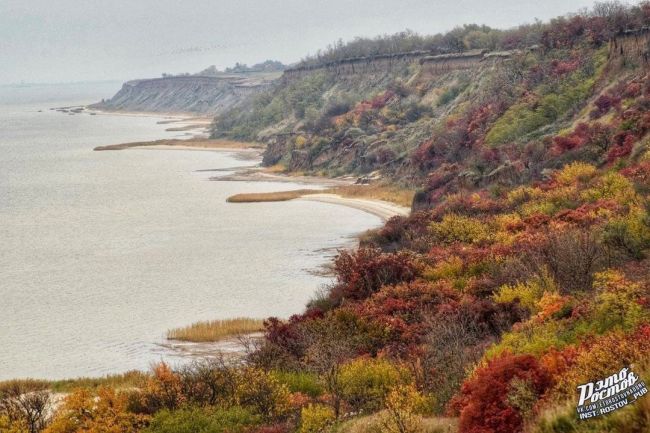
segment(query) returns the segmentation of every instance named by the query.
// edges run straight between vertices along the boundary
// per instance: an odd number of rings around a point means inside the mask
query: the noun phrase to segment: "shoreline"
[[[347,177],[332,179],[313,176],[300,176],[270,172],[258,167],[233,167],[234,173],[219,177],[210,177],[211,181],[273,182],[280,183],[300,183],[324,188],[323,192],[295,198],[299,200],[311,201],[344,206],[375,215],[383,222],[396,215],[408,215],[410,209],[385,201],[362,198],[347,198],[337,194],[328,193],[326,188],[352,186],[357,177]],[[249,158],[261,158],[263,147],[254,143],[233,142],[225,140],[212,140],[195,137],[188,139],[167,139],[145,142],[125,143],[95,147],[94,151],[101,151],[134,149],[157,150],[214,151],[229,152],[242,155]],[[195,359],[201,357],[225,356],[231,359],[239,359],[247,354],[247,346],[243,341],[260,338],[259,332],[241,337],[232,337],[220,341],[195,343],[172,340],[151,343],[157,348],[152,351],[173,359]],[[341,248],[355,248],[363,232],[349,238]],[[315,275],[328,275],[330,271],[325,264],[322,268],[311,270]],[[65,379],[74,381],[82,378]],[[52,382],[48,379],[38,379]]]
[[[367,212],[380,218],[382,222],[386,222],[396,216],[400,216],[407,217],[410,213],[410,209],[399,205],[379,200],[355,198],[349,198],[336,194],[322,193],[324,194],[312,194],[303,196],[297,199],[298,200],[319,202],[345,206]]]
[[[340,194],[329,192],[329,188],[354,186],[356,177],[326,178],[311,176],[293,176],[288,174],[272,173],[259,167],[236,170],[232,174],[210,177],[211,181],[271,182],[278,183],[296,183],[323,188],[322,192],[307,192],[287,199],[275,200],[243,200],[238,203],[271,202],[297,200],[312,201],[348,207],[369,213],[380,218],[384,223],[396,216],[409,216],[410,208],[389,201],[363,197],[346,197]],[[167,139],[144,142],[136,142],[94,147],[93,151],[113,151],[131,149],[162,150],[207,151],[222,151],[239,153],[249,158],[259,158],[263,151],[263,145],[259,144],[218,139],[204,139],[195,137],[190,139]]]

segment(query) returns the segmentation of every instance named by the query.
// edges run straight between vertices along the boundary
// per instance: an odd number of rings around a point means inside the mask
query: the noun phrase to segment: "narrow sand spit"
[[[410,209],[405,207],[379,200],[352,198],[346,198],[336,194],[311,194],[298,198],[298,200],[316,201],[326,203],[342,205],[357,209],[370,213],[379,217],[384,221],[386,221],[395,216],[408,216],[410,213]]]

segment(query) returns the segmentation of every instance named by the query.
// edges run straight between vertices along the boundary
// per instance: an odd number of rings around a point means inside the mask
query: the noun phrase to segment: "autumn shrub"
[[[576,352],[568,366],[555,378],[557,382],[547,397],[550,400],[563,401],[569,396],[574,396],[578,385],[589,382],[597,378],[608,377],[613,372],[629,366],[645,362],[649,359],[650,353],[650,326],[646,323],[630,333],[625,333],[621,331],[614,331],[595,338],[586,339],[575,348],[566,348]]]
[[[395,386],[387,395],[384,404],[385,412],[380,415],[378,430],[382,432],[395,433],[415,433],[424,432],[421,414],[427,401],[417,390],[413,384]]]
[[[587,228],[559,228],[557,229],[547,229],[540,235],[539,242],[531,245],[523,251],[526,262],[539,273],[549,271],[561,293],[570,293],[589,290],[592,288],[593,274],[604,269],[608,263],[608,257],[606,247],[601,243],[599,234]]]
[[[236,384],[236,369],[228,365],[220,358],[208,359],[198,360],[180,367],[175,370],[173,374],[177,377],[180,383],[181,401],[192,405],[199,406],[229,405],[233,402]]]
[[[151,414],[163,409],[173,410],[179,407],[186,402],[186,395],[184,394],[180,376],[171,369],[165,362],[157,364],[153,368],[152,374],[146,384],[141,395],[142,405],[146,412]]]
[[[381,407],[390,389],[401,384],[409,383],[411,379],[408,370],[403,367],[394,364],[384,359],[377,359],[359,358],[342,366],[338,376],[341,385],[343,397],[355,411],[375,411]]]
[[[600,200],[613,200],[622,205],[628,205],[638,203],[639,198],[631,181],[624,176],[616,172],[609,172],[597,178],[592,187],[587,189],[581,193],[581,199],[587,201],[594,202]]]
[[[563,185],[570,185],[576,182],[581,182],[583,183],[588,181],[596,175],[597,169],[593,165],[578,161],[565,165],[555,176],[557,182]]]
[[[378,291],[382,286],[398,284],[398,283],[411,281],[419,274],[419,266],[407,252],[391,254],[383,253],[377,249],[362,248],[354,252],[343,251],[335,260],[335,269],[337,277],[337,285],[332,292],[332,296],[336,299],[363,299]]]
[[[634,328],[643,322],[650,320],[650,310],[640,302],[644,294],[641,284],[627,280],[621,273],[613,270],[609,270],[595,274],[594,287],[597,293],[594,302],[593,326],[599,334],[612,329],[620,329],[629,330]]]
[[[287,386],[281,383],[270,373],[260,369],[250,367],[242,368],[237,371],[237,384],[235,390],[235,400],[238,405],[248,409],[253,413],[259,415],[266,421],[281,419],[288,415],[290,409],[289,402],[289,392]]]
[[[301,393],[309,396],[315,398],[323,394],[324,391],[322,385],[319,381],[318,376],[312,373],[304,371],[273,371],[272,376],[280,383],[286,386],[291,393]]]
[[[477,369],[473,376],[466,380],[461,389],[460,395],[453,401],[452,407],[460,413],[460,430],[464,433],[515,433],[523,430],[525,416],[532,410],[531,402],[541,397],[551,385],[551,378],[534,357],[529,355],[514,355],[505,353]]]
[[[148,416],[135,414],[128,411],[128,403],[127,396],[116,392],[110,388],[103,387],[98,389],[96,395],[85,389],[80,389],[67,396],[51,424],[45,429],[45,433],[138,433],[145,426],[148,420]]]
[[[434,222],[430,224],[430,229],[435,239],[439,242],[446,244],[451,244],[457,242],[473,244],[484,242],[490,238],[490,231],[488,226],[476,218],[467,217],[455,214],[449,214],[444,216],[440,222]]]
[[[151,421],[149,426],[142,432],[147,433],[238,433],[248,432],[253,427],[260,423],[259,417],[254,415],[249,411],[239,407],[235,407],[227,409],[217,408],[211,408],[205,409],[193,407],[188,407],[173,411],[164,409],[155,414]]]
[[[328,406],[320,404],[311,404],[306,407],[302,408],[300,420],[300,433],[321,433],[326,431],[327,427],[333,423],[335,419],[335,414],[333,409]]]
[[[541,276],[523,283],[519,283],[512,285],[507,285],[500,287],[493,297],[495,301],[501,303],[518,302],[524,307],[528,309],[532,314],[536,314],[540,309],[539,303],[543,296],[547,292],[556,293],[558,290],[552,278],[544,272]]]
[[[12,420],[6,415],[0,415],[0,432],[7,433],[33,433],[28,430],[27,425],[24,420]]]
[[[650,246],[650,226],[647,212],[637,207],[633,207],[627,215],[617,217],[610,220],[605,227],[603,233],[603,239],[606,244],[634,259],[643,259],[645,252]]]

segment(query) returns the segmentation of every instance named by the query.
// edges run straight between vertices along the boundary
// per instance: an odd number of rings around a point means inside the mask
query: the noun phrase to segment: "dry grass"
[[[167,339],[172,340],[195,342],[214,342],[229,338],[237,335],[255,333],[263,330],[263,320],[259,319],[243,318],[198,322],[183,328],[170,329],[167,333]]]
[[[343,422],[334,428],[334,433],[365,433],[381,431],[381,426],[380,422],[383,411],[372,415],[357,417]],[[419,424],[422,433],[456,433],[458,430],[458,420],[455,418],[442,418],[434,417],[432,418],[422,418]]]
[[[54,392],[70,392],[76,389],[81,388],[93,390],[104,386],[116,389],[130,389],[143,387],[148,377],[147,373],[133,370],[125,373],[112,375],[96,378],[89,378],[85,377],[73,379],[60,380],[51,382],[50,387]]]
[[[345,185],[322,190],[308,189],[263,193],[246,193],[233,195],[227,199],[229,203],[277,202],[292,200],[306,195],[317,194],[335,194],[349,198],[359,198],[380,200],[400,205],[406,207],[410,207],[414,196],[414,191],[389,186],[369,185]]]
[[[323,190],[305,189],[299,189],[299,190],[275,192],[263,193],[245,193],[233,195],[227,199],[228,202],[235,203],[271,202],[276,202],[292,200],[307,195],[328,192]]]
[[[260,149],[264,148],[264,144],[252,142],[244,142],[216,139],[205,139],[195,138],[193,139],[167,139],[145,142],[139,142],[127,143],[95,147],[94,151],[117,150],[121,150],[136,147],[148,147],[153,146],[188,147],[200,149],[252,149],[250,148]]]
[[[95,378],[82,378],[59,380],[53,381],[30,379],[19,379],[4,381],[0,381],[0,397],[6,390],[15,389],[20,389],[26,391],[34,391],[47,389],[56,392],[67,393],[79,388],[89,389],[93,390],[103,386],[108,386],[117,389],[126,389],[142,387],[146,380],[147,374],[140,371],[130,371],[125,373]]]
[[[272,166],[266,167],[262,170],[267,173],[276,174],[285,173],[287,170],[285,166],[279,163]]]

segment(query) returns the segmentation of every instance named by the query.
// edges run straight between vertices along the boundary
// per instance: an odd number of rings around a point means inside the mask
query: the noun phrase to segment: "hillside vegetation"
[[[213,135],[268,141],[265,162],[321,174],[370,173],[380,182],[417,187],[411,216],[392,218],[384,227],[364,237],[360,249],[340,252],[334,263],[336,278],[327,290],[314,297],[304,312],[286,320],[266,319],[263,341],[255,342],[242,365],[211,359],[178,369],[158,364],[142,384],[127,390],[82,388],[68,397],[44,430],[48,433],[107,432],[302,432],[382,432],[541,433],[592,432],[639,433],[650,431],[650,401],[647,396],[626,407],[596,419],[580,422],[576,414],[577,386],[629,367],[647,383],[650,379],[650,86],[648,72],[650,2],[631,7],[613,3],[599,4],[595,10],[507,31],[464,26],[454,45],[439,45],[451,35],[417,39],[434,43],[443,52],[483,48],[512,51],[495,59],[481,52],[482,60],[442,71],[418,62],[400,62],[381,73],[344,73],[317,67],[286,77],[270,91],[217,119]],[[15,387],[0,387],[0,431],[27,432],[30,417],[21,412]],[[363,55],[393,53],[376,40],[335,47],[305,65]],[[432,49],[415,44],[405,49]]]

